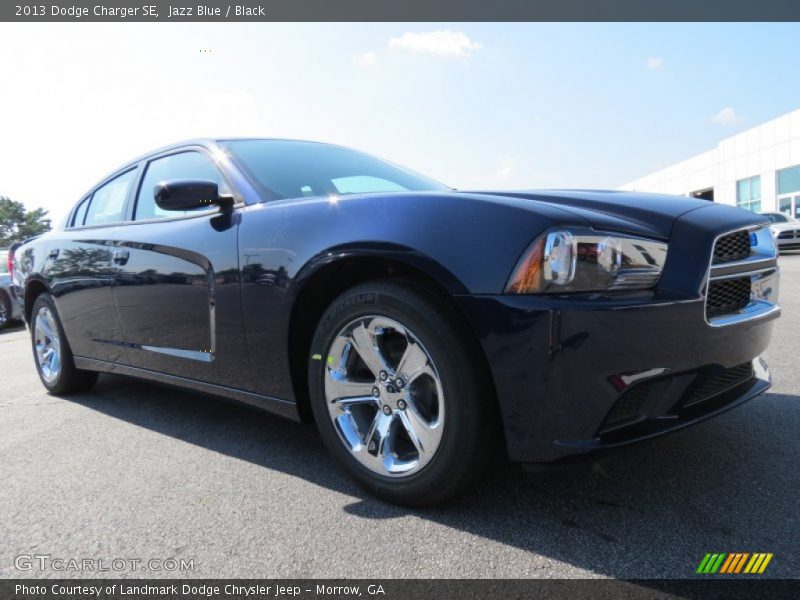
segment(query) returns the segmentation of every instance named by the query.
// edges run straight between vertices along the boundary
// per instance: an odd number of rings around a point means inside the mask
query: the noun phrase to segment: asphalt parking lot
[[[118,377],[102,376],[94,393],[63,398],[46,395],[35,373],[27,331],[20,327],[0,332],[0,577],[72,577],[93,574],[15,568],[15,556],[35,554],[67,559],[191,559],[193,571],[134,572],[128,568],[102,576],[284,577],[691,577],[705,552],[774,552],[766,577],[800,577],[800,373],[800,254],[781,257],[783,317],[776,324],[772,345],[766,354],[775,382],[770,393],[738,409],[684,431],[567,470],[536,475],[509,466],[473,494],[445,508],[420,511],[402,509],[370,498],[338,471],[324,451],[315,429],[207,398]]]

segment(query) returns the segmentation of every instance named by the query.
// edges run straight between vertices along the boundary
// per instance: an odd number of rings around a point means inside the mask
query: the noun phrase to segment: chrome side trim
[[[183,358],[205,362],[212,362],[214,355],[211,351],[201,351],[185,350],[173,348],[146,345],[130,344],[131,347],[162,354],[176,357]]]

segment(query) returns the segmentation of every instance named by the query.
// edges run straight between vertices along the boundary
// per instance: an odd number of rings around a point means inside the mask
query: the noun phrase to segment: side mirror
[[[156,205],[163,210],[176,211],[192,210],[216,205],[224,207],[231,207],[234,201],[232,196],[220,196],[217,184],[209,180],[174,180],[161,183],[155,186],[153,192]]]

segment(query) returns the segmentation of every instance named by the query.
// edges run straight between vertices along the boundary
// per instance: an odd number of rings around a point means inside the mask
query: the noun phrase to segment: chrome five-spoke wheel
[[[358,317],[346,325],[336,335],[326,356],[324,391],[330,416],[343,444],[361,464],[377,474],[392,477],[408,476],[421,470],[434,456],[441,442],[444,426],[445,400],[439,375],[429,353],[412,332],[395,320],[380,316]]]
[[[42,376],[46,381],[51,383],[57,381],[61,368],[61,348],[58,329],[51,311],[47,306],[41,306],[35,316],[34,325],[34,338],[35,354]]]

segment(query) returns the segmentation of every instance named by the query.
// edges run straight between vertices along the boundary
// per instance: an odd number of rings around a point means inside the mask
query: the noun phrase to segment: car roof
[[[231,141],[255,141],[259,140],[268,141],[295,142],[324,145],[338,147],[344,147],[333,144],[310,140],[283,138],[259,137],[235,137],[205,138],[193,138],[173,143],[153,149],[138,156],[124,163],[105,175],[94,184],[90,189],[91,190],[95,188],[103,182],[139,163],[153,156],[174,150],[190,146],[200,146],[209,149],[217,148],[221,143]]]

